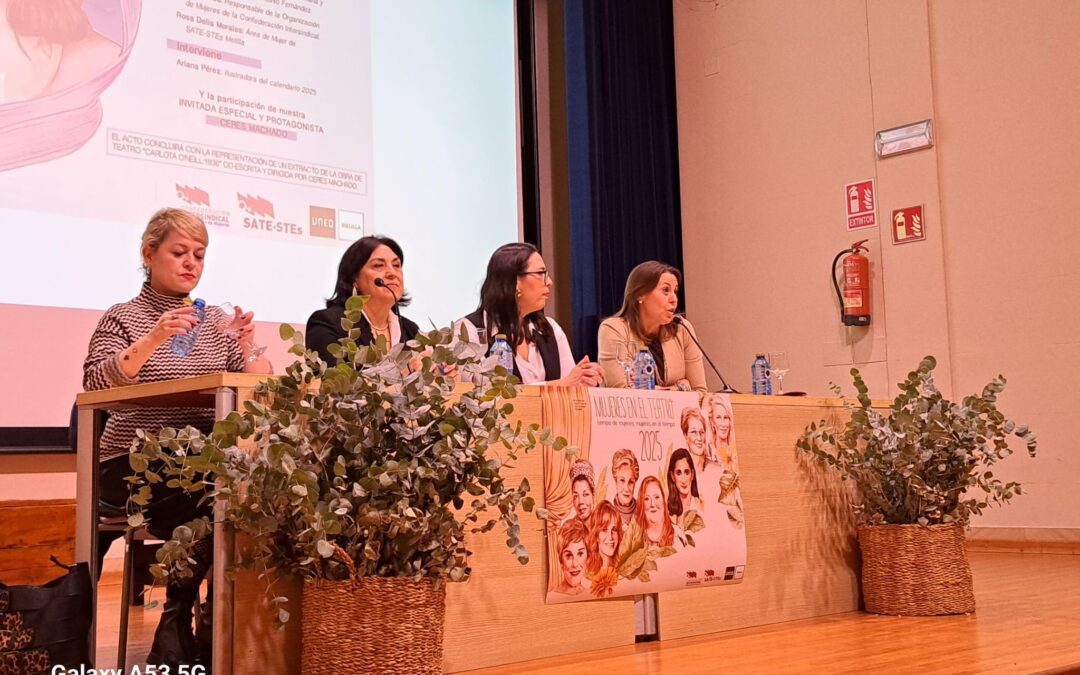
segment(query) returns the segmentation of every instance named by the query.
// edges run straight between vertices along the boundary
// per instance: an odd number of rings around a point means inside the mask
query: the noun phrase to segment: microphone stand
[[[708,363],[723,385],[719,393],[741,393],[729,385],[719,370],[708,355],[692,331],[687,328],[686,332],[697,346]],[[674,322],[685,327],[683,317],[676,315],[674,318]]]
[[[374,281],[375,286],[378,287],[383,288],[390,292],[394,300],[394,304],[391,310],[396,314],[398,313],[398,309],[397,304],[399,300],[398,296],[394,292],[385,282],[383,278],[377,277]]]

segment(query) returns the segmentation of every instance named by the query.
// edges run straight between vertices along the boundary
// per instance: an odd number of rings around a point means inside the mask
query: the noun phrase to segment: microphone
[[[375,286],[388,290],[391,294],[394,299],[394,306],[393,308],[396,314],[397,312],[397,304],[399,300],[398,296],[394,293],[393,289],[389,287],[386,283],[383,278],[377,277],[374,281]]]
[[[722,382],[723,388],[719,391],[722,393],[742,393],[730,386],[706,352],[701,344],[697,339],[692,331],[687,328],[686,332],[699,348],[702,354],[714,372]],[[673,321],[676,325],[684,325],[684,317],[675,314]]]

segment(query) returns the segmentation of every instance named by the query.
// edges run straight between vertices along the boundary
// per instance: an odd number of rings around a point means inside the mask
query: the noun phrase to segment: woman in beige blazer
[[[677,292],[682,277],[676,268],[656,261],[647,261],[634,268],[627,279],[623,305],[616,315],[602,321],[598,335],[600,364],[604,372],[604,385],[610,387],[628,387],[628,376],[623,364],[632,358],[638,349],[645,348],[650,350],[656,363],[656,383],[658,389],[679,389],[703,392],[707,391],[701,351],[690,337],[693,327],[681,317],[676,321]]]

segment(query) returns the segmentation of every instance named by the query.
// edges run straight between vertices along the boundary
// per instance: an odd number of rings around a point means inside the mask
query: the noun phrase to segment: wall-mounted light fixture
[[[879,158],[883,158],[926,148],[933,147],[932,120],[928,119],[919,122],[877,132],[875,139],[875,148]]]

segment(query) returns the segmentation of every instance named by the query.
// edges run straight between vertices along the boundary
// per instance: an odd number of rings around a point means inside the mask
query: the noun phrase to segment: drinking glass
[[[222,314],[217,318],[216,328],[224,334],[233,339],[239,340],[239,330],[233,327],[235,316],[235,307],[230,303],[226,302],[219,305],[218,306]],[[266,351],[267,347],[257,345],[251,338],[245,338],[240,345],[249,351],[247,359],[249,363],[257,360]]]
[[[634,388],[633,375],[633,370],[634,360],[638,351],[636,343],[632,341],[620,341],[615,343],[616,353],[616,360],[624,370],[627,388]]]
[[[790,368],[788,356],[787,352],[782,351],[768,353],[768,357],[771,374],[776,377],[777,385],[776,395],[783,395],[783,384],[784,378]]]

